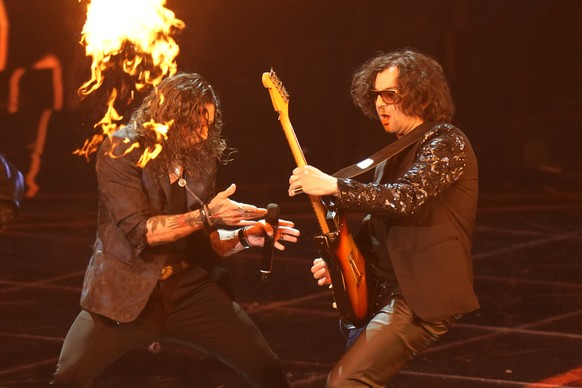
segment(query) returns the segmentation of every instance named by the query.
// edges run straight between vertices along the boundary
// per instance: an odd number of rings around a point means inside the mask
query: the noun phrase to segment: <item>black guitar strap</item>
[[[365,159],[357,163],[342,169],[333,174],[334,177],[339,178],[352,178],[372,169],[384,161],[392,157],[416,142],[431,128],[436,124],[434,123],[423,123],[401,138],[392,142],[382,149]]]

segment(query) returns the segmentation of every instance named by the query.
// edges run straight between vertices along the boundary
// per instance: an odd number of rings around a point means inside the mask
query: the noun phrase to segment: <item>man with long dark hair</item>
[[[341,210],[368,213],[355,239],[366,261],[370,314],[367,323],[360,327],[350,326],[346,352],[328,375],[327,387],[382,387],[418,353],[438,340],[462,314],[480,307],[474,292],[471,256],[472,234],[475,221],[478,190],[477,162],[469,141],[463,132],[451,124],[454,108],[449,88],[441,66],[433,58],[413,50],[400,50],[388,53],[379,53],[363,64],[353,77],[351,94],[354,102],[368,117],[378,119],[386,132],[402,139],[420,134],[420,138],[403,150],[376,167],[374,183],[361,183],[352,179],[336,178],[310,166],[296,168],[290,178],[289,196],[305,193],[320,196],[332,195]],[[337,280],[330,279],[329,265],[321,259],[315,259],[312,269],[313,275],[321,286]]]
[[[53,383],[58,386],[88,387],[112,363],[133,348],[144,347],[159,340],[178,342],[211,355],[237,371],[247,383],[257,387],[287,387],[288,383],[281,369],[280,362],[248,315],[211,276],[219,258],[229,256],[246,248],[264,245],[265,233],[272,235],[276,248],[284,249],[281,241],[296,242],[299,234],[290,221],[281,221],[276,231],[265,220],[253,221],[267,214],[267,210],[229,199],[236,189],[234,184],[215,195],[216,162],[225,162],[226,143],[221,136],[222,121],[219,101],[211,85],[198,74],[180,73],[164,80],[148,95],[133,115],[128,125],[106,138],[97,154],[96,168],[99,190],[97,237],[84,280],[81,298],[81,311],[66,336],[58,363]]]

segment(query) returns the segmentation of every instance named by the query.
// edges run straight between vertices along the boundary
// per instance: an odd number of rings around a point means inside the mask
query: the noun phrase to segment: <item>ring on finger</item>
[[[303,193],[303,191],[302,186],[297,186],[293,191],[295,195],[297,195]]]

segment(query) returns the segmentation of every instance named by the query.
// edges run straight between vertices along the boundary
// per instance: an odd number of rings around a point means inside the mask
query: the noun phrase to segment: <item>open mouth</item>
[[[382,124],[383,125],[388,125],[390,120],[390,115],[380,114],[379,117]]]

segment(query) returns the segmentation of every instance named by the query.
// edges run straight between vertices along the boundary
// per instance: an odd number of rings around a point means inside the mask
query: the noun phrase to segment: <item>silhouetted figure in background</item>
[[[4,155],[0,154],[0,229],[6,224],[12,221],[17,217],[23,196],[25,187],[23,175],[19,170],[6,159]]]

